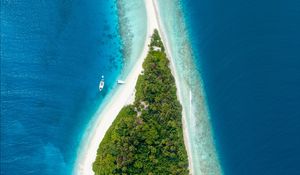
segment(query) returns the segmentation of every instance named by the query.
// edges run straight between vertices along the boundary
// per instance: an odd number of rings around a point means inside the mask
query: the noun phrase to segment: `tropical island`
[[[158,3],[173,4],[168,1],[144,0],[147,17],[147,30],[141,52],[126,76],[122,78],[125,83],[114,88],[108,96],[105,102],[98,109],[84,133],[73,171],[74,175],[118,174],[221,174],[212,141],[206,107],[200,86],[190,87],[186,78],[196,75],[188,69],[191,65],[191,54],[178,54],[178,48],[171,36],[178,33],[171,34],[164,26]],[[175,38],[180,39],[180,49],[187,50],[185,38]]]
[[[177,97],[177,91],[174,78],[169,67],[169,62],[161,39],[156,28],[151,38],[148,54],[143,63],[143,72],[139,75],[136,87],[135,98],[134,103],[123,107],[110,127],[107,131],[102,141],[99,146],[96,159],[93,165],[93,170],[96,175],[111,174],[189,174],[188,165],[188,158],[184,142],[182,126],[182,108]]]

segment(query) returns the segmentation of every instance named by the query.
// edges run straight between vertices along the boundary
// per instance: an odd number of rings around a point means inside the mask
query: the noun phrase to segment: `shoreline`
[[[194,60],[193,51],[190,44],[190,40],[186,26],[185,20],[183,16],[184,14],[181,8],[178,6],[179,0],[166,0],[162,1],[154,0],[157,4],[159,14],[161,18],[157,19],[160,23],[162,32],[162,37],[165,42],[170,55],[169,57],[174,68],[173,73],[176,80],[181,80],[176,83],[179,95],[178,96],[183,109],[183,117],[182,119],[185,144],[189,159],[190,174],[223,174],[220,166],[216,148],[214,143],[208,108],[206,101],[203,83],[200,73],[196,69],[196,64]]]
[[[176,68],[174,64],[175,64],[173,59],[172,54],[169,43],[166,36],[165,35],[165,30],[162,26],[160,19],[160,15],[158,6],[156,0],[153,0],[152,2],[155,9],[155,15],[158,25],[158,31],[165,46],[165,50],[168,58],[169,58],[171,65],[170,63],[170,68],[173,75],[174,76],[177,90],[177,95],[178,99],[182,106],[182,128],[184,140],[185,147],[187,152],[189,165],[189,174],[194,174],[193,169],[193,165],[191,148],[190,144],[189,135],[187,127],[187,122],[186,115],[183,103],[183,99],[181,96],[181,91],[179,83],[179,78],[177,75],[177,73]]]
[[[96,158],[99,145],[104,137],[106,132],[109,128],[122,108],[127,105],[133,102],[134,98],[136,82],[139,75],[142,71],[142,65],[147,55],[148,51],[148,45],[151,40],[151,36],[154,29],[158,29],[158,23],[157,25],[156,14],[152,2],[145,0],[146,11],[147,17],[147,32],[146,36],[143,50],[136,63],[128,75],[125,79],[126,83],[122,85],[118,85],[111,98],[104,106],[99,108],[102,111],[98,111],[96,114],[95,124],[89,128],[88,127],[84,138],[81,142],[80,151],[77,159],[75,162],[75,166],[72,174],[81,175],[94,175],[92,168],[93,163]]]

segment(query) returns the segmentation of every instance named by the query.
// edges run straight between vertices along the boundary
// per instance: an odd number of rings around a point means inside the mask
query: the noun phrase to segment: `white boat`
[[[101,80],[99,84],[99,91],[103,91],[102,90],[104,87],[104,83],[105,85],[104,80],[104,76],[102,74]]]
[[[125,81],[121,80],[117,80],[117,83],[120,84],[125,84]]]

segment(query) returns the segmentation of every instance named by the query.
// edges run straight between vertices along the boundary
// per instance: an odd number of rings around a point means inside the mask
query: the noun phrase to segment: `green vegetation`
[[[182,116],[182,107],[177,99],[175,82],[173,77],[169,68],[169,62],[164,51],[164,47],[157,30],[155,30],[151,40],[148,54],[143,64],[144,72],[139,76],[136,87],[136,95],[134,104],[124,107],[119,114],[106,134],[99,147],[96,160],[93,165],[93,169],[96,175],[121,174],[145,174],[149,175],[166,174],[174,174],[179,175],[188,174],[188,161],[183,139],[182,124],[181,120]],[[153,49],[158,47],[161,49]]]

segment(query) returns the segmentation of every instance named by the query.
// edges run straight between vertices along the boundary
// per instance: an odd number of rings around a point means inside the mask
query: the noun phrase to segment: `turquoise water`
[[[124,58],[122,48],[122,41],[120,36],[118,14],[116,1],[112,0],[104,1],[88,0],[72,0],[32,1],[1,1],[1,175],[18,175],[22,174],[51,175],[55,174],[60,175],[70,174],[76,158],[76,153],[81,141],[82,136],[89,121],[103,100],[110,92],[121,70]],[[105,89],[103,93],[99,93],[98,84],[101,75],[105,75]]]
[[[186,115],[195,174],[254,174],[289,174],[294,175],[300,174],[298,166],[300,151],[300,143],[298,138],[300,131],[299,111],[300,59],[300,3],[295,0],[284,2],[276,0],[271,3],[267,1],[171,0],[160,0],[159,4],[163,22],[176,68],[179,72],[181,94],[183,98]],[[95,118],[94,113],[104,104],[116,86],[116,79],[126,77],[141,52],[146,36],[146,15],[143,1],[137,0],[126,1],[122,0],[95,1],[72,0],[30,1],[1,1],[1,175],[28,174],[63,175],[71,173],[86,130]],[[97,92],[100,75],[105,75],[105,90],[101,93]]]
[[[180,92],[183,100],[182,104],[186,110],[184,112],[187,119],[187,123],[189,142],[191,153],[193,167],[191,167],[194,174],[220,174],[221,170],[214,145],[213,134],[210,124],[210,120],[205,97],[205,94],[203,90],[203,83],[201,78],[199,69],[196,64],[196,58],[190,44],[190,40],[185,22],[184,15],[182,10],[180,1],[168,0],[158,1],[159,9],[166,39],[170,42],[170,51],[177,71],[177,75],[179,79]]]
[[[117,78],[125,78],[140,54],[145,41],[147,24],[145,8],[143,1],[137,0],[128,2],[115,0],[101,1],[91,0],[87,1],[77,0],[69,0],[63,1],[55,0],[50,2],[38,1],[1,1],[1,174],[9,175],[18,174],[64,174],[70,174],[73,168],[87,130],[95,119],[95,114],[105,103],[116,87]],[[101,93],[97,90],[101,75],[105,75],[105,88]]]
[[[120,27],[120,32],[123,40],[124,52],[124,66],[121,73],[120,78],[125,78],[140,56],[143,49],[146,38],[147,28],[147,21],[146,10],[144,1],[140,0],[129,0],[131,1],[123,0],[118,0],[117,5],[118,3],[118,11]]]
[[[136,0],[131,0],[130,2],[121,0],[115,1],[117,7],[119,28],[120,35],[122,39],[122,68],[118,74],[117,78],[123,80],[127,77],[136,62],[139,58],[145,43],[146,36],[147,30],[147,19],[145,6],[144,1]],[[83,135],[81,139],[80,144],[77,148],[77,160],[78,161],[84,152],[81,152],[85,149],[87,141],[91,137],[92,131],[96,128],[95,124],[99,119],[99,115],[104,108],[107,104],[113,97],[115,92],[121,87],[116,84],[117,81],[115,81],[113,86],[109,92],[105,96],[102,102],[98,105],[97,109],[90,118],[86,128],[83,131]],[[73,172],[77,170],[78,166],[77,161],[73,167]],[[136,18],[137,15],[140,18]]]

